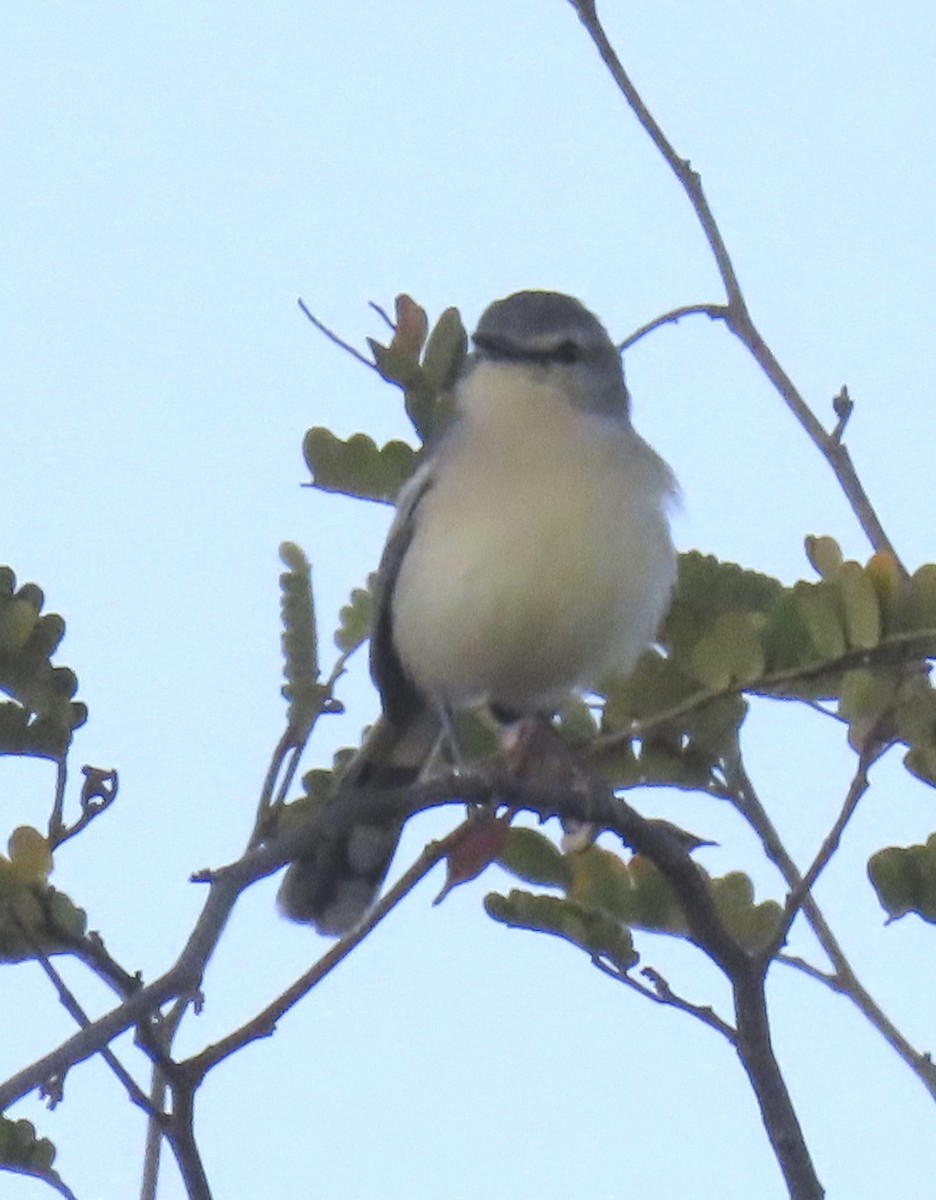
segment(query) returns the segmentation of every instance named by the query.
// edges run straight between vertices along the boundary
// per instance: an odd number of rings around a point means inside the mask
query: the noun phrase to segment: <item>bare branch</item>
[[[369,307],[381,317],[391,332],[395,333],[397,328],[393,320],[381,305],[374,301],[369,301]]]
[[[56,762],[56,784],[52,808],[48,826],[48,840],[53,847],[58,844],[60,832],[62,828],[65,796],[67,781],[67,757],[65,753]]]
[[[785,942],[788,932],[806,897],[811,891],[821,873],[837,849],[846,826],[869,785],[868,771],[887,747],[871,731],[860,754],[856,769],[838,817],[822,844],[813,862],[799,883],[792,887],[786,901],[784,917],[770,953],[772,957]]]
[[[716,1014],[710,1006],[698,1006],[686,1000],[673,991],[669,984],[660,973],[651,967],[643,967],[640,973],[649,980],[651,986],[645,985],[615,964],[607,962],[601,957],[596,955],[591,960],[594,966],[614,980],[627,986],[646,998],[656,1003],[674,1008],[696,1018],[725,1037],[734,1046],[736,1042],[736,1030]]]
[[[641,326],[618,345],[618,349],[623,353],[643,337],[665,324],[677,322],[687,315],[706,315],[713,320],[723,320],[727,318],[728,312],[727,306],[716,304],[698,304],[682,306],[663,314]]]
[[[91,1020],[48,957],[35,942],[28,930],[12,908],[7,915],[17,927],[25,942],[31,947],[33,955],[52,984],[62,1005],[77,1024],[83,1029],[91,1027]],[[147,1096],[112,1051],[106,1046],[100,1050],[103,1058],[127,1092],[131,1101],[150,1116],[154,1115]]]
[[[813,969],[808,971],[812,976],[849,998],[920,1080],[932,1099],[936,1101],[936,1066],[929,1054],[916,1050],[885,1014],[858,979],[811,892],[805,892],[801,904],[802,910],[834,969],[834,976],[828,977]],[[759,799],[742,761],[738,758],[727,764],[726,771],[732,802],[758,835],[770,860],[776,865],[789,888],[794,891],[801,885],[802,877]],[[785,955],[783,960],[806,971],[807,965]]]
[[[81,815],[72,826],[63,826],[61,810],[54,813],[50,825],[49,839],[53,848],[57,848],[81,831],[110,806],[117,797],[119,783],[117,770],[109,770],[83,765],[82,770],[84,777],[80,799]]]
[[[173,1111],[166,1135],[172,1149],[184,1183],[188,1200],[212,1200],[211,1191],[194,1135],[193,1090],[188,1088],[178,1088],[173,1091]]]
[[[77,1200],[75,1193],[67,1186],[56,1171],[50,1168],[45,1171],[3,1163],[2,1170],[8,1172],[22,1175],[38,1179],[50,1186],[56,1192],[67,1200]]]
[[[783,953],[776,955],[777,961],[798,971],[824,984],[834,991],[844,993],[835,974],[822,971],[813,964],[799,956]]]
[[[339,655],[322,690],[320,707],[306,729],[298,730],[288,724],[275,748],[261,790],[253,831],[248,843],[248,849],[259,845],[269,832],[268,823],[271,811],[284,804],[300,761],[318,718],[330,710],[329,705],[333,703],[335,685],[346,669],[347,663],[358,647]]]
[[[302,312],[313,325],[330,340],[343,349],[358,361],[376,372],[377,370],[376,364],[349,343],[345,341],[317,318],[308,308],[303,300],[299,298],[297,303]]]
[[[857,518],[874,549],[896,554],[857,475],[846,447],[834,434],[829,434],[807,404],[756,328],[749,312],[728,250],[703,190],[701,176],[678,154],[646,106],[609,41],[597,15],[595,0],[570,0],[612,78],[639,122],[680,183],[696,215],[712,253],[726,292],[727,302],[724,318],[729,328],[747,348],[832,469]]]
[[[442,840],[428,844],[411,866],[368,912],[362,922],[332,946],[314,965],[253,1018],[238,1029],[191,1058],[178,1065],[196,1084],[216,1065],[250,1042],[273,1034],[281,1017],[340,963],[426,875],[462,841],[470,826],[466,820]]]

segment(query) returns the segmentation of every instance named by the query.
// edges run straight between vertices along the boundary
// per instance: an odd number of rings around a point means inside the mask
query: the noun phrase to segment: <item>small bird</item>
[[[343,797],[354,789],[404,786],[418,778],[444,727],[445,714],[486,705],[502,719],[552,714],[573,694],[594,689],[613,674],[629,672],[657,634],[676,580],[676,560],[667,514],[677,489],[671,469],[632,428],[620,354],[599,320],[574,297],[549,291],[521,291],[491,304],[481,317],[456,388],[453,417],[426,449],[422,463],[401,492],[378,572],[369,662],[384,710],[340,783]],[[338,843],[320,847],[289,866],[278,896],[283,913],[333,936],[353,928],[377,897],[398,842],[402,825],[355,825]]]

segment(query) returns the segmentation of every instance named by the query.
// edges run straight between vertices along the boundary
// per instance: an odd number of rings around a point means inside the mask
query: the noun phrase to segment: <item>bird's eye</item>
[[[579,361],[582,355],[582,350],[580,345],[572,340],[566,340],[557,344],[554,349],[550,352],[550,357],[556,361],[565,364],[573,364]]]

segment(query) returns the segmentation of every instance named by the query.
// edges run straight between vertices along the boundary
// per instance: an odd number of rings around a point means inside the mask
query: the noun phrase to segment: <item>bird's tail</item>
[[[324,936],[340,936],[355,926],[374,902],[388,872],[404,823],[396,818],[388,823],[369,822],[351,825],[332,837],[325,836],[309,853],[290,864],[278,893],[278,906],[289,919],[313,925]],[[354,792],[404,786],[415,782],[440,737],[440,718],[424,707],[396,724],[384,716],[374,725],[341,781],[333,803],[354,806]]]

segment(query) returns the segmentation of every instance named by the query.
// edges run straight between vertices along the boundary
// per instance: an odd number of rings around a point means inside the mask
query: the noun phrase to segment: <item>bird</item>
[[[672,470],[633,428],[620,353],[598,318],[576,298],[559,292],[525,290],[493,302],[482,313],[454,390],[454,415],[426,446],[423,460],[402,490],[377,573],[369,662],[383,710],[339,784],[340,797],[352,805],[355,789],[407,786],[417,780],[448,722],[446,716],[486,706],[501,722],[554,714],[569,697],[595,690],[613,675],[629,673],[657,635],[675,584],[677,562],[668,519],[678,490]],[[403,826],[397,819],[390,825],[362,822],[340,834],[338,844],[318,846],[289,865],[277,898],[283,914],[336,937],[357,926],[380,892]]]

